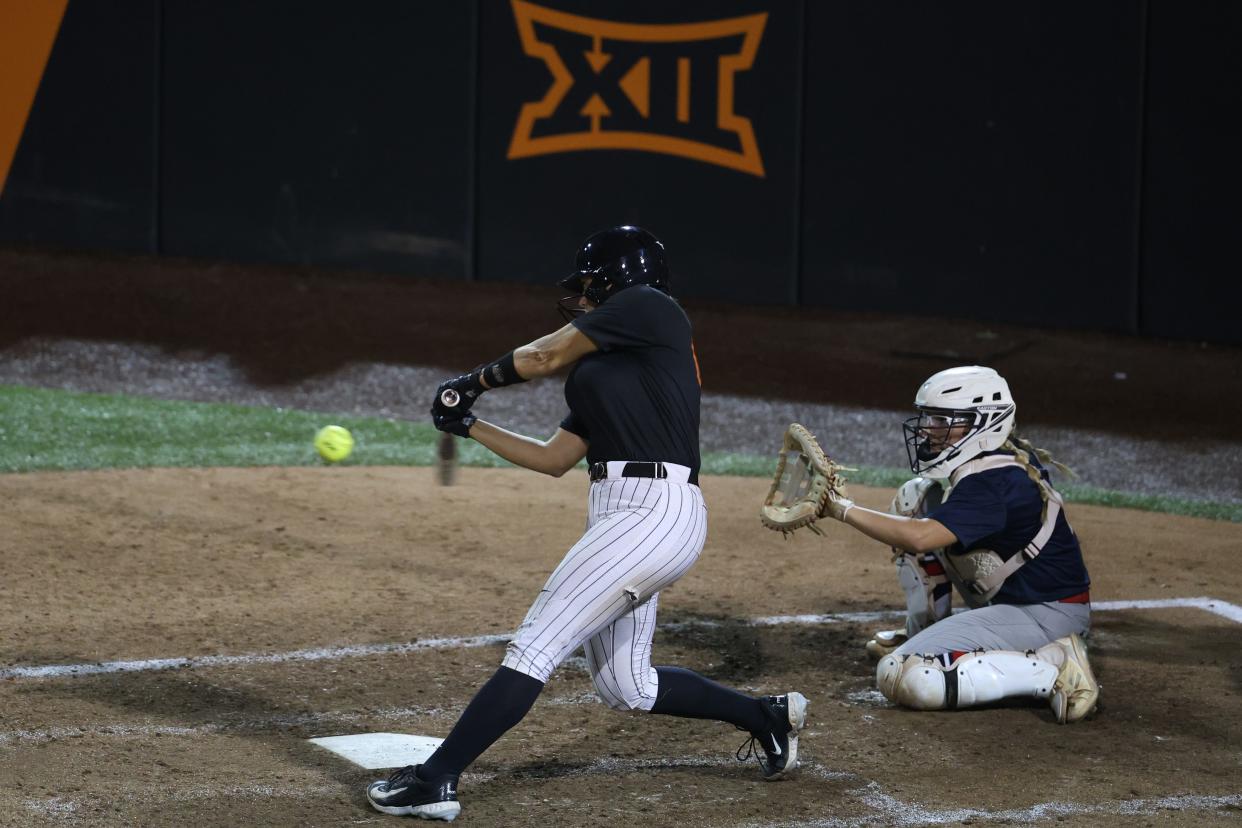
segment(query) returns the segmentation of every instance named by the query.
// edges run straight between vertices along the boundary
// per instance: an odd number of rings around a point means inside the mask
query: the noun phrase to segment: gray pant
[[[911,638],[894,651],[894,655],[919,654],[938,654],[953,651],[994,650],[1023,651],[1036,649],[1072,633],[1085,634],[1090,627],[1090,605],[1054,602],[1028,605],[994,605],[955,614],[934,624]]]

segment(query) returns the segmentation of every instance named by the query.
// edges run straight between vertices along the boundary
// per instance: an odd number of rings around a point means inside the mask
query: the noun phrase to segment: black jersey
[[[699,469],[700,386],[689,321],[681,307],[669,296],[644,284],[620,291],[603,304],[575,319],[573,324],[597,346],[598,351],[584,357],[572,368],[565,385],[565,398],[571,411],[560,426],[589,442],[587,459],[590,463],[619,460],[671,462],[689,467],[695,480]]]

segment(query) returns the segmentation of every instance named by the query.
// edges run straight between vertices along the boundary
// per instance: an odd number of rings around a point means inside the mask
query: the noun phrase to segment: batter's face
[[[582,309],[584,313],[588,312],[598,306],[583,295],[578,299],[578,306]],[[585,277],[582,281],[582,289],[585,293],[593,280],[593,277]]]

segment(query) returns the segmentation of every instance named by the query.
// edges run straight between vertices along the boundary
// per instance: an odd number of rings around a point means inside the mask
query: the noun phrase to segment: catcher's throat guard
[[[833,462],[823,451],[813,434],[802,425],[795,423],[789,426],[784,434],[773,481],[760,511],[761,522],[770,529],[787,534],[799,528],[807,527],[817,534],[824,534],[813,524],[827,513],[833,498],[844,498],[842,486],[845,480],[838,472],[849,470]]]

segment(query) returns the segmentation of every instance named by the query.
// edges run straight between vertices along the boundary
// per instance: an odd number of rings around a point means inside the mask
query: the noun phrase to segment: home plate
[[[308,741],[328,750],[365,769],[388,769],[423,763],[439,746],[444,740],[428,736],[392,733],[363,733],[359,734],[314,738]]]

